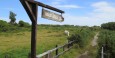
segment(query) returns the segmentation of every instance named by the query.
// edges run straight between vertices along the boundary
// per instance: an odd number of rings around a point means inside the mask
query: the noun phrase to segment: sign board
[[[55,21],[62,22],[64,21],[64,17],[63,19],[62,15],[57,14],[44,9],[42,9],[42,18],[44,18]]]

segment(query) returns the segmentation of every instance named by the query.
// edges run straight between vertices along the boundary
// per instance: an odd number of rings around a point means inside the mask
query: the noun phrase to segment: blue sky
[[[99,27],[102,23],[111,22],[115,22],[115,0],[34,0],[37,1],[42,2],[42,3],[53,6],[66,12],[63,15],[65,19],[64,22],[57,22],[46,19],[41,18],[41,11],[42,7],[38,7],[38,24],[57,24],[61,25],[65,24],[72,25],[90,26],[98,25]],[[4,20],[9,22],[10,21],[9,16],[9,11],[12,11],[17,14],[16,19],[17,17],[17,23],[19,20],[23,20],[23,21],[31,23],[31,22],[27,14],[24,9],[19,0],[0,0],[0,19]]]

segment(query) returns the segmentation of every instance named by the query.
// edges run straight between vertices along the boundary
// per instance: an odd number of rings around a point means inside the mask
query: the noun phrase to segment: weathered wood
[[[36,58],[36,41],[37,35],[36,37],[37,33],[37,19],[38,7],[37,5],[34,5],[32,8],[35,18],[35,20],[36,21],[32,22],[32,31],[31,36],[32,34],[31,39],[31,58]]]
[[[20,0],[20,1],[25,9],[28,15],[32,22],[32,26],[31,39],[31,58],[36,58],[36,39],[37,25],[37,11],[38,13],[37,9],[38,11],[38,6],[43,6],[41,7],[47,8],[54,11],[61,13],[64,13],[64,11],[58,9],[45,4],[43,4],[43,3],[32,0]]]
[[[28,58],[31,58],[31,53],[28,53]]]
[[[37,13],[38,9],[38,5],[35,3],[31,3],[26,0],[20,0],[20,1],[25,9],[32,22],[32,26],[31,39],[31,58],[36,58],[36,39],[37,25],[37,15],[38,11]],[[33,1],[35,0],[30,0]]]
[[[68,44],[67,48],[68,47],[69,49],[70,45],[71,44]],[[68,39],[68,43],[70,42]]]
[[[73,47],[71,47],[69,48],[55,56],[54,57],[54,58],[58,58],[58,57],[71,49]]]
[[[46,55],[47,54],[52,53],[52,52],[57,50],[57,49],[65,47],[64,46],[68,46],[68,44],[70,44],[76,41],[72,41],[68,43],[63,45],[63,46],[59,46],[53,49],[49,50],[48,51],[43,53],[36,56],[38,58],[40,58]],[[62,52],[63,53],[58,53],[58,55],[53,57],[57,57],[70,49],[72,48],[70,46],[69,48]]]
[[[42,9],[42,18],[44,18],[55,21],[59,22],[63,22],[64,20],[65,19],[61,16],[63,15],[57,14],[48,10]]]
[[[37,1],[25,0],[22,1],[27,1],[31,3],[37,4],[39,6],[50,9],[51,10],[61,13],[63,13],[65,12],[61,10],[48,5],[42,3]]]
[[[35,22],[37,17],[36,16],[36,8],[34,8],[38,5],[37,4],[28,2],[27,0],[20,0],[20,1],[25,9],[28,15],[32,22]]]
[[[46,54],[44,58],[53,58],[51,54],[51,53],[47,54]]]
[[[65,46],[63,46],[63,51],[65,51]]]
[[[49,58],[49,54],[47,54],[46,53],[45,58]]]
[[[56,57],[58,54],[58,48],[56,51]],[[56,49],[58,46],[59,45],[56,45]],[[57,58],[58,58],[58,57],[57,56]]]

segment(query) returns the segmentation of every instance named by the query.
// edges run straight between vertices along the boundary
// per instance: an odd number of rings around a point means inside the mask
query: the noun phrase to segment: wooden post
[[[31,58],[36,58],[36,40],[37,26],[37,15],[38,11],[37,13],[38,9],[38,5],[35,3],[31,3],[26,0],[20,0],[20,1],[25,9],[32,22],[32,27],[31,32],[32,30],[31,35]],[[30,0],[33,1],[35,0]]]
[[[45,55],[41,58],[52,58],[54,57],[50,54],[52,53],[49,53]]]
[[[71,43],[70,46],[73,46],[73,43]]]
[[[68,48],[70,47],[70,44],[68,44]],[[68,39],[68,43],[70,42]]]
[[[5,55],[5,58],[9,58],[8,55]]]
[[[28,53],[28,58],[31,58],[31,53]]]
[[[103,48],[102,46],[101,57],[102,58],[104,58]]]
[[[63,51],[65,51],[65,46],[63,46]]]
[[[56,55],[58,55],[58,48],[56,51]],[[56,49],[58,46],[59,45],[56,45]],[[57,56],[57,58],[58,58],[58,57]]]
[[[35,5],[32,7],[33,12],[35,15],[35,19],[33,20],[36,20],[32,22],[32,29],[31,36],[32,34],[31,39],[31,58],[36,58],[36,41],[37,35],[36,37],[37,31],[37,12],[38,8],[37,7],[39,6]]]
[[[49,54],[47,54],[46,53],[45,58],[49,58]]]

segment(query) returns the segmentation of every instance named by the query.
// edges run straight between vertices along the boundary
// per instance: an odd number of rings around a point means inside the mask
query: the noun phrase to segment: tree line
[[[101,24],[101,28],[104,29],[111,30],[115,30],[115,22],[107,22],[109,23],[105,23]]]
[[[22,20],[20,20],[17,24],[16,22],[17,18],[16,20],[16,14],[13,12],[11,10],[9,16],[10,22],[4,21],[5,20],[0,20],[0,32],[1,32],[14,31],[15,29],[15,31],[23,28],[19,28],[22,27],[26,28],[30,27],[30,24],[26,22],[25,22]]]

